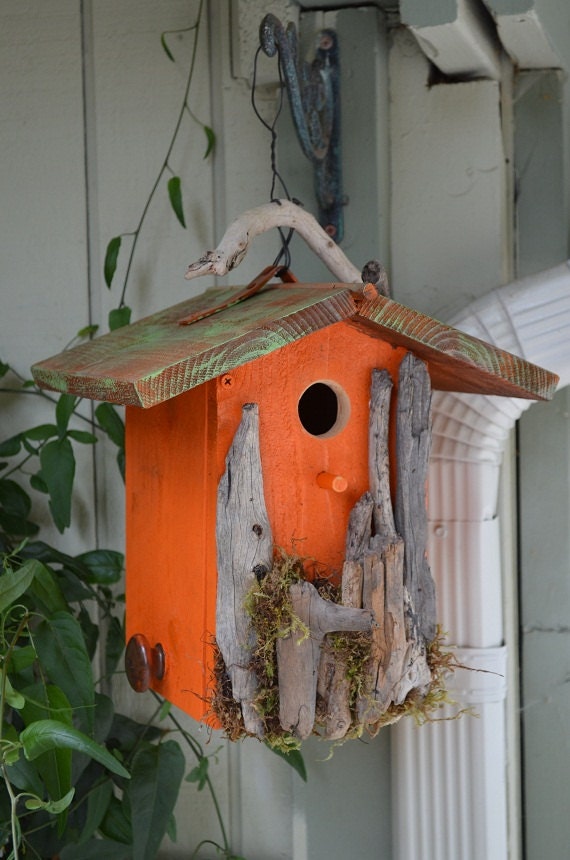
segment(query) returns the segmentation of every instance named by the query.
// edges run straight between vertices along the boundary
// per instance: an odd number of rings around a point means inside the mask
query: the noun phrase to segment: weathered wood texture
[[[236,290],[209,290],[202,295],[35,364],[31,371],[40,387],[101,400],[149,408],[335,323],[347,320],[369,336],[412,351],[427,363],[433,387],[437,389],[504,395],[530,399],[549,399],[553,394],[559,377],[535,365],[381,296],[367,301],[347,284],[288,284],[268,287],[248,300],[188,326],[179,324],[182,319],[232,299]]]
[[[433,389],[471,393],[484,393],[538,400],[552,398],[558,381],[557,375],[530,363],[515,355],[442,323],[424,314],[406,307],[390,299],[380,296],[372,301],[363,303],[354,322],[358,325],[366,324],[380,327],[381,331],[390,331],[390,342],[405,347],[427,363]]]
[[[393,513],[390,485],[389,433],[392,380],[386,371],[374,371],[372,376],[369,427],[369,492],[358,501],[350,516],[342,581],[342,602],[352,606],[362,606],[374,613],[377,623],[372,632],[372,642],[365,689],[357,703],[358,722],[372,731],[392,704],[401,705],[412,690],[425,691],[431,679],[426,657],[426,646],[435,636],[435,592],[425,554],[427,533],[425,487],[430,435],[430,386],[425,364],[410,353],[402,361],[399,378],[396,429],[398,516]],[[349,686],[344,663],[334,659],[325,647],[321,664],[319,690],[322,701],[326,736],[337,739],[344,736],[350,724]]]
[[[365,609],[345,607],[322,598],[311,583],[304,581],[289,586],[293,618],[301,622],[286,637],[277,639],[277,659],[279,683],[280,721],[282,728],[301,739],[305,739],[311,734],[314,724],[319,663],[321,655],[321,647],[325,634],[337,631],[370,631],[374,625],[374,614]]]
[[[426,366],[409,352],[404,358],[400,367],[397,413],[396,447],[397,475],[395,518],[396,527],[404,542],[404,584],[410,603],[407,616],[408,631],[411,635],[417,626],[420,634],[429,642],[434,639],[436,632],[435,586],[426,556],[427,528],[426,486],[431,439],[431,390],[429,377]]]
[[[263,725],[252,703],[257,689],[257,679],[249,664],[255,641],[250,619],[245,608],[246,595],[256,580],[256,570],[269,570],[272,564],[273,546],[271,527],[266,514],[259,444],[257,404],[246,404],[243,408],[243,416],[226,460],[226,470],[219,483],[216,530],[218,578],[216,616],[216,639],[232,684],[233,698],[240,703],[246,730],[261,737],[263,733]]]
[[[343,738],[351,725],[352,716],[349,702],[350,690],[350,680],[348,676],[346,659],[327,646],[325,642],[321,658],[317,691],[319,695],[320,705],[320,718],[324,726],[325,737],[333,740]],[[362,558],[367,548],[371,532],[374,501],[371,495],[368,491],[360,498],[351,511],[346,539],[346,559],[343,566],[341,585],[341,603],[345,606],[358,608],[363,606],[363,569]],[[374,634],[380,628],[375,623]]]
[[[248,252],[252,240],[263,232],[280,227],[287,227],[295,229],[336,278],[345,283],[351,283],[362,286],[360,270],[350,262],[341,249],[307,210],[288,200],[284,199],[266,204],[244,212],[230,224],[217,248],[207,252],[198,260],[187,267],[186,279],[192,279],[207,274],[224,275],[240,264]]]

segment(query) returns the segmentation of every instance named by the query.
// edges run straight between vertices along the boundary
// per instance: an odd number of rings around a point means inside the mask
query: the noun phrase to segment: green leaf
[[[88,337],[94,334],[98,331],[100,325],[94,324],[90,324],[80,329],[77,333],[76,338],[83,338]]]
[[[204,125],[203,127],[207,140],[207,147],[203,157],[205,160],[212,153],[215,147],[216,143],[216,137],[215,133],[211,127]]]
[[[122,236],[116,236],[110,240],[107,246],[104,263],[104,276],[107,287],[110,288],[116,270],[118,257],[122,240]]]
[[[197,764],[185,778],[185,781],[192,783],[197,783],[198,792],[204,789],[208,775],[209,765],[209,759],[205,756],[201,756]]]
[[[91,665],[80,624],[73,616],[66,612],[56,612],[50,617],[43,620],[38,626],[34,634],[36,648],[41,664],[51,680],[61,688],[67,696],[71,704],[77,711],[78,718],[90,734],[93,730],[94,720],[94,689]]]
[[[60,435],[63,435],[67,429],[69,421],[78,402],[78,398],[74,395],[63,393],[58,399],[55,412],[56,422]]]
[[[126,779],[130,779],[130,775],[120,763],[107,749],[76,729],[58,720],[47,719],[33,722],[20,733],[20,741],[23,746],[25,756],[31,762],[46,752],[56,749],[68,749],[87,755],[115,774]]]
[[[155,726],[140,723],[122,714],[115,713],[113,723],[108,736],[108,743],[119,746],[126,753],[130,753],[140,742],[140,738],[144,735],[145,739],[151,742],[161,737],[164,732]]]
[[[25,520],[29,515],[31,507],[31,501],[28,495],[15,481],[4,479],[0,481],[0,504],[5,511],[10,514]]]
[[[89,570],[89,575],[85,580],[89,582],[104,585],[114,584],[120,580],[124,566],[124,555],[116,550],[102,549],[88,551],[76,557]]]
[[[82,444],[94,444],[98,441],[95,435],[86,431],[71,429],[67,431],[67,436],[72,439]]]
[[[156,746],[142,747],[134,757],[132,769],[132,781],[129,787],[133,833],[133,856],[140,860],[153,860],[165,833],[176,802],[185,767],[185,759],[179,744],[174,741],[167,741]]]
[[[71,803],[75,793],[75,789],[71,788],[63,797],[58,800],[54,800],[44,801],[38,797],[32,798],[28,798],[25,802],[26,809],[35,810],[41,809],[53,814],[59,814],[68,808]]]
[[[127,798],[124,795],[122,803],[118,798],[113,796],[110,801],[107,811],[101,823],[100,828],[101,833],[106,837],[125,844],[132,846],[133,840],[133,835],[130,814],[130,809]]]
[[[13,604],[29,589],[34,577],[34,563],[29,561],[16,571],[9,571],[0,576],[0,614]]]
[[[94,739],[100,743],[106,743],[115,717],[113,701],[107,696],[100,693],[95,693],[95,714]]]
[[[50,498],[49,504],[54,523],[61,533],[71,524],[71,503],[73,483],[75,472],[75,458],[70,441],[66,438],[62,438],[46,443],[41,450],[40,459],[42,478],[47,486]]]
[[[296,771],[303,781],[307,782],[307,775],[306,768],[302,754],[299,750],[292,749],[288,752],[271,746],[267,744],[268,748],[277,755],[282,758]]]
[[[25,705],[25,699],[23,695],[14,689],[7,675],[4,680],[4,693],[5,701],[13,708],[20,711]]]
[[[178,220],[183,228],[186,228],[185,220],[182,201],[181,184],[181,179],[177,176],[173,176],[168,182],[168,191],[170,202]]]
[[[47,613],[51,615],[56,612],[69,610],[68,604],[62,592],[58,582],[52,571],[39,561],[31,561],[26,563],[34,565],[34,580],[31,586],[31,592],[41,604]]]
[[[43,424],[25,431],[23,431],[23,436],[32,441],[43,441],[47,439],[58,435],[58,429],[56,425],[47,423],[49,424]]]
[[[112,309],[109,313],[108,318],[108,323],[110,332],[130,324],[132,310],[129,306],[123,305],[121,307]]]
[[[48,489],[47,485],[43,479],[40,472],[39,472],[30,476],[30,484],[32,488],[39,492],[46,494],[48,493]]]
[[[10,369],[10,365],[0,360],[0,379],[8,373]]]
[[[101,428],[107,435],[112,442],[120,448],[124,448],[124,423],[116,409],[110,403],[101,403],[95,410],[95,416]]]
[[[160,708],[158,715],[158,721],[162,721],[169,715],[172,708],[171,702],[164,700]]]
[[[79,846],[85,843],[94,835],[106,813],[109,806],[113,790],[112,782],[107,780],[90,791],[87,802],[87,813],[85,823],[78,842]]]
[[[163,33],[162,32],[160,41],[163,48],[165,52],[169,59],[173,62],[175,62],[175,59],[167,44],[165,36],[165,33]]]
[[[8,671],[13,674],[19,674],[31,666],[36,661],[36,655],[34,647],[31,645],[27,645],[14,648],[11,652],[8,664]]]
[[[0,509],[0,528],[8,535],[20,537],[27,537],[35,535],[38,531],[38,526],[26,520],[22,520],[20,517],[11,515],[6,513]]]
[[[83,634],[86,650],[89,656],[90,660],[94,659],[96,649],[99,639],[99,626],[92,620],[90,615],[85,606],[82,605],[79,612],[78,618]]]
[[[71,727],[72,723],[72,713],[69,700],[59,687],[39,681],[23,690],[26,700],[26,704],[21,713],[25,726],[36,724],[38,720],[54,719],[61,723]],[[72,787],[72,774],[71,749],[53,749],[37,757],[36,767],[45,785],[50,800],[56,800],[67,794]],[[58,824],[58,832],[62,833],[67,821],[67,812],[62,808]]]
[[[171,814],[167,825],[166,832],[170,840],[175,844],[177,840],[177,824],[176,819],[174,814]]]
[[[0,443],[0,457],[9,457],[17,455],[20,452],[22,440],[22,434],[18,434]]]

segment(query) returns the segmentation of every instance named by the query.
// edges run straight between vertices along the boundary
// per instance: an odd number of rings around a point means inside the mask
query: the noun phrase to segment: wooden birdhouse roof
[[[180,321],[232,299],[237,290],[213,288],[196,297],[33,365],[32,371],[37,384],[48,389],[121,404],[151,407],[335,323],[346,322],[365,334],[408,349],[427,362],[434,389],[493,394],[530,399],[550,399],[559,379],[552,373],[384,297],[367,300],[348,284],[271,284],[255,296],[187,326]]]

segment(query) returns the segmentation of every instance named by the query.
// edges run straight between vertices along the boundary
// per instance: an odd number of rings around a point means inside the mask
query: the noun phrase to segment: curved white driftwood
[[[185,276],[188,280],[204,275],[224,275],[239,265],[246,255],[254,238],[265,232],[278,227],[293,228],[322,261],[337,280],[343,283],[362,284],[361,271],[352,264],[340,248],[318,223],[313,216],[299,205],[287,200],[281,200],[259,206],[243,213],[230,224],[217,248],[204,254],[200,259],[189,265]],[[383,289],[383,282],[378,282],[379,289]]]

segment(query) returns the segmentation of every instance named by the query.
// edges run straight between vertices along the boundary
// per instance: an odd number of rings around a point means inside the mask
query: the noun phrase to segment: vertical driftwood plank
[[[344,607],[321,598],[314,586],[309,581],[291,584],[290,591],[293,619],[302,622],[285,637],[277,640],[277,656],[280,704],[280,722],[283,729],[294,734],[302,740],[311,734],[315,719],[317,684],[321,647],[325,634],[337,631],[371,630],[374,624],[373,614],[367,610]]]
[[[405,544],[404,565],[404,584],[409,596],[410,606],[407,622],[409,635],[416,638],[412,631],[417,628],[420,635],[429,643],[436,635],[436,613],[435,586],[426,557],[427,529],[426,486],[431,439],[431,388],[429,376],[425,363],[409,352],[402,361],[400,369],[397,415],[397,485],[395,515],[396,527]]]
[[[351,715],[349,703],[350,681],[347,676],[346,662],[328,648],[326,640],[322,652],[319,670],[318,692],[321,700],[325,737],[334,740],[343,738],[351,725]],[[341,602],[343,606],[358,608],[362,607],[363,572],[362,559],[370,538],[374,502],[371,495],[368,491],[361,498],[351,511],[347,533],[345,561],[343,567],[341,587]]]
[[[246,730],[259,736],[263,735],[263,725],[252,704],[257,688],[256,676],[249,668],[250,657],[255,640],[249,617],[244,608],[245,597],[255,581],[257,571],[269,570],[272,563],[273,541],[264,498],[261,461],[259,447],[258,410],[257,404],[246,404],[243,408],[241,421],[226,459],[226,468],[218,487],[216,532],[218,576],[216,616],[216,638],[231,681],[234,700],[240,702]]]
[[[370,491],[374,501],[374,515],[373,520],[374,534],[386,541],[393,541],[396,535],[390,488],[389,427],[391,394],[393,385],[390,375],[387,370],[373,370],[372,374],[369,425],[369,475]]]

